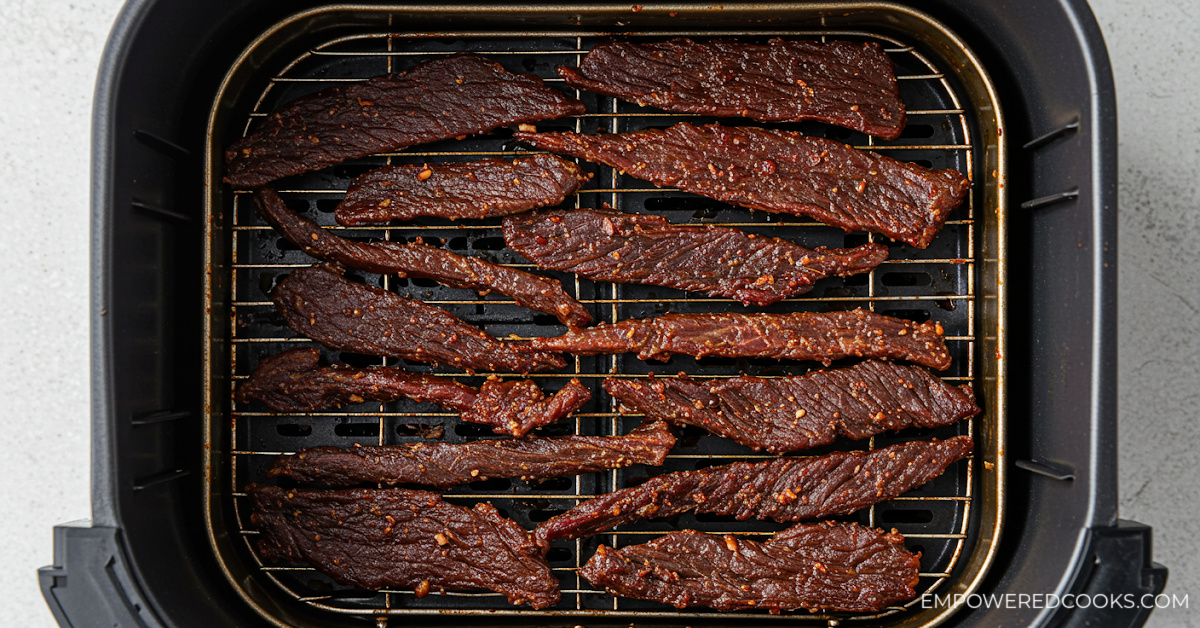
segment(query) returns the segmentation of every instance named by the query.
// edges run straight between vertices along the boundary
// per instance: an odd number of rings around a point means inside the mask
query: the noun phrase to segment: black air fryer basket
[[[55,528],[55,565],[39,572],[44,594],[60,624],[77,626],[699,625],[1141,625],[1150,611],[1139,604],[1086,608],[1039,608],[1003,601],[1006,594],[1156,594],[1165,585],[1166,569],[1151,562],[1150,528],[1117,519],[1115,367],[1115,104],[1108,62],[1095,22],[1083,2],[798,3],[509,5],[134,0],[122,12],[106,52],[96,94],[93,173],[93,519]],[[973,180],[970,194],[929,249],[891,243],[891,259],[868,275],[823,281],[809,294],[772,305],[767,311],[823,311],[859,308],[943,326],[955,365],[941,376],[974,386],[985,412],[959,425],[922,432],[922,438],[972,434],[977,450],[932,483],[851,517],[863,524],[898,529],[922,556],[917,600],[875,615],[724,613],[612,598],[574,574],[599,545],[637,544],[676,528],[759,536],[780,526],[687,515],[554,546],[547,556],[563,588],[563,603],[541,612],[511,606],[495,593],[457,593],[416,598],[411,591],[366,592],[345,587],[308,567],[267,564],[257,555],[243,487],[259,481],[273,456],[308,446],[415,442],[434,431],[453,443],[492,435],[432,406],[413,402],[365,403],[323,413],[281,414],[235,403],[230,392],[267,355],[310,343],[285,327],[265,295],[290,270],[313,263],[257,217],[249,196],[221,184],[221,150],[273,108],[322,87],[406,69],[435,56],[470,50],[555,83],[554,66],[575,65],[591,46],[612,36],[635,40],[678,36],[765,39],[775,36],[879,42],[894,61],[910,120],[903,136],[891,142],[812,122],[794,128],[934,168],[957,168]],[[542,482],[482,481],[446,491],[453,503],[490,502],[528,529],[591,496],[655,474],[763,457],[699,430],[687,429],[662,469],[631,469]],[[751,212],[649,184],[584,161],[593,178],[568,204],[664,215],[676,222],[730,225],[815,246],[851,246],[874,239],[794,218]],[[636,425],[599,387],[602,378],[685,372],[697,377],[802,373],[808,367],[767,361],[676,358],[664,365],[626,356],[577,357],[565,371],[534,378],[548,392],[576,376],[593,390],[594,400],[544,434],[618,434]],[[464,160],[529,151],[503,130],[489,135],[412,147],[278,182],[288,206],[327,227],[349,179],[379,165]],[[558,335],[563,327],[501,298],[414,280],[352,272],[352,278],[437,305],[499,337]],[[662,288],[597,283],[549,272],[600,321],[742,308],[735,303]],[[497,222],[418,221],[377,228],[343,229],[343,235],[424,242],[505,264],[528,264],[503,246]],[[626,131],[706,118],[665,113],[580,92],[588,114],[538,124],[539,130]],[[398,362],[324,350],[325,359],[363,365]],[[876,448],[913,437],[912,433],[838,445],[844,449]],[[1002,600],[982,607],[973,592]]]

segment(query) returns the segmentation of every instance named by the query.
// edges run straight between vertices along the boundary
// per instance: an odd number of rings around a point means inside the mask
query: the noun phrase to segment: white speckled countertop
[[[1150,0],[1134,3],[1117,0],[1091,0],[1106,39],[1117,85],[1119,136],[1119,368],[1119,484],[1121,517],[1154,526],[1154,558],[1170,568],[1167,591],[1190,596],[1190,608],[1155,610],[1148,625],[1200,627],[1200,465],[1200,432],[1195,413],[1200,403],[1200,256],[1185,252],[1200,239],[1200,125],[1194,118],[1200,96],[1200,40],[1200,4],[1170,0]]]
[[[52,561],[52,525],[89,516],[88,269],[89,136],[92,89],[103,44],[121,0],[6,0],[0,30],[0,82],[7,90],[0,97],[0,181],[4,182],[0,214],[0,345],[0,448],[0,537],[5,543],[0,589],[9,595],[0,624],[33,628],[55,625],[38,591],[35,569]],[[1200,96],[1200,7],[1185,0],[1092,0],[1107,41],[1117,81],[1120,118],[1120,515],[1154,526],[1154,557],[1171,569],[1168,592],[1191,595],[1191,609],[1156,611],[1148,625],[1200,627],[1200,464],[1200,428],[1193,413],[1200,401],[1200,256],[1185,252],[1200,239],[1200,128],[1196,114]]]

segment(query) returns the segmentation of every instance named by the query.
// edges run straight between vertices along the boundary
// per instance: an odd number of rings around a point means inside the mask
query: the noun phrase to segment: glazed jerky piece
[[[510,73],[492,60],[472,54],[460,54],[428,60],[401,74],[382,76],[361,82],[328,88],[292,101],[263,120],[250,135],[235,141],[225,154],[227,172],[225,181],[238,188],[255,188],[276,179],[319,169],[348,160],[419,144],[484,132],[507,125],[584,113],[583,104],[544,85],[541,79],[531,75]]]
[[[466,591],[486,589],[504,594],[512,604],[527,603],[538,610],[556,604],[560,599],[559,583],[525,529],[500,515],[490,504],[479,503],[470,509],[444,502],[436,493],[398,489],[370,489],[318,491],[251,485],[246,489],[254,511],[250,519],[262,533],[256,545],[262,558],[268,562],[307,563],[342,584],[373,590],[384,588],[413,588],[419,598],[434,590]]]
[[[448,365],[468,370],[532,372],[563,368],[566,362],[559,355],[531,350],[528,345],[502,342],[440,309],[384,290],[349,281],[337,270],[326,265],[297,269],[279,283],[270,295],[290,328],[333,349]]]
[[[578,68],[558,67],[558,72],[571,86],[670,111],[730,117],[740,116],[766,122],[789,122],[815,119],[871,134],[884,139],[897,139],[905,124],[905,112],[899,94],[893,63],[878,43],[791,41],[774,39],[763,45],[726,41],[695,42],[686,38],[661,42],[642,43],[606,42],[591,49]]]
[[[831,444],[838,435],[859,441],[888,430],[949,425],[980,412],[970,385],[952,386],[919,367],[870,360],[845,368],[814,372],[801,376],[766,378],[742,376],[721,380],[696,381],[685,377],[638,380],[609,378],[603,388],[624,405],[653,419],[698,426],[752,448],[778,454]]]
[[[749,357],[820,361],[828,365],[832,360],[848,357],[867,357],[905,359],[940,370],[948,369],[951,359],[943,338],[941,324],[912,322],[857,309],[842,312],[773,314],[762,313],[670,314],[650,319],[631,319],[570,332],[558,337],[535,338],[530,343],[535,350],[562,351],[583,355],[636,352],[641,359],[668,359],[671,354],[683,354],[698,357]]]
[[[546,548],[552,540],[577,538],[605,532],[619,525],[645,518],[663,518],[690,511],[734,516],[738,521],[750,518],[789,522],[848,514],[865,507],[894,498],[940,475],[949,465],[971,453],[974,441],[965,435],[943,440],[906,442],[870,452],[836,452],[814,458],[779,458],[757,463],[739,463],[654,477],[635,487],[623,489],[582,502],[578,506],[539,525],[534,535],[539,545]]]
[[[747,305],[766,305],[811,290],[815,281],[830,275],[845,276],[869,271],[887,258],[887,246],[872,243],[849,249],[807,249],[778,238],[764,237],[731,228],[671,224],[661,216],[628,214],[603,210],[582,209],[549,211],[505,218],[504,233],[507,245],[542,268],[573,272],[592,280],[656,285],[694,291],[735,299]]]
[[[489,377],[478,390],[449,378],[408,372],[397,368],[379,366],[360,369],[346,366],[319,367],[320,351],[315,348],[296,348],[262,359],[254,373],[237,388],[237,401],[244,404],[253,399],[261,400],[275,412],[309,412],[337,407],[366,400],[391,401],[403,398],[429,402],[461,412],[461,419],[468,422],[491,425],[497,433],[521,437],[534,429],[562,419],[591,398],[591,392],[574,378],[548,400],[534,382],[526,380],[504,381]]]
[[[675,440],[666,424],[660,421],[639,426],[626,436],[595,436],[573,435],[545,438],[480,440],[462,444],[438,442],[391,446],[342,448],[326,447],[304,449],[294,455],[280,457],[268,472],[269,477],[285,477],[302,482],[319,482],[334,485],[350,485],[367,482],[422,484],[444,488],[463,483],[489,479],[518,477],[525,479],[565,476],[627,467],[634,464],[661,465]]]
[[[866,151],[859,151],[835,141],[783,131],[751,127],[701,126],[681,123],[666,129],[649,129],[620,134],[585,135],[569,132],[539,133],[518,132],[514,137],[531,145],[558,153],[565,153],[614,167],[635,177],[748,208],[807,216],[848,231],[859,230],[873,231],[920,248],[926,248],[967,193],[970,181],[955,169],[933,170]]]
[[[352,180],[344,199],[334,211],[336,220],[343,225],[376,224],[398,219],[405,220],[427,216],[457,220],[502,216],[560,204],[587,179],[576,164],[553,155],[537,154],[512,160],[490,158],[468,163],[456,163],[390,166],[371,171]]]
[[[578,572],[591,583],[619,596],[656,601],[682,608],[704,605],[724,611],[747,609],[874,612],[915,597],[920,567],[919,555],[905,549],[903,536],[850,523],[827,522],[818,524],[798,524],[763,542],[728,535],[720,537],[692,530],[673,532],[648,543],[615,549],[600,544],[595,554]]]
[[[421,244],[399,243],[385,241],[370,243],[358,242],[339,237],[291,211],[275,191],[269,188],[260,188],[255,195],[255,203],[261,215],[294,244],[313,257],[376,273],[394,273],[400,276],[431,279],[450,286],[473,289],[482,294],[495,290],[512,298],[520,305],[556,316],[564,324],[573,327],[589,324],[593,319],[584,307],[565,293],[558,281]]]

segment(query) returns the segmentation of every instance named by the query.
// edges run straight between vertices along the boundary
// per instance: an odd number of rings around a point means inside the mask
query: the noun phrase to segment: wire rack
[[[601,542],[615,548],[644,542],[669,531],[687,528],[764,538],[785,525],[701,515],[640,522],[593,538],[556,542],[547,556],[564,592],[561,604],[544,612],[511,607],[500,594],[449,592],[418,598],[408,590],[363,591],[342,586],[310,567],[263,564],[253,548],[257,535],[242,488],[259,481],[275,456],[314,446],[388,445],[434,438],[455,442],[496,437],[485,427],[460,422],[456,414],[415,402],[364,403],[326,412],[281,415],[231,401],[234,386],[252,372],[260,358],[312,342],[289,331],[266,295],[289,270],[314,263],[257,217],[249,194],[229,195],[231,227],[229,406],[226,496],[248,559],[281,593],[328,612],[356,615],[386,626],[389,617],[406,614],[516,614],[615,615],[625,618],[714,616],[704,609],[675,610],[659,604],[619,598],[590,587],[576,572]],[[954,383],[976,383],[976,184],[935,242],[925,250],[890,242],[891,258],[867,275],[820,281],[811,293],[756,310],[775,312],[840,310],[858,307],[918,321],[933,320],[942,324],[955,364],[941,376]],[[335,84],[403,70],[434,56],[469,50],[491,57],[510,70],[531,73],[562,89],[555,66],[578,65],[600,34],[515,36],[510,33],[414,33],[390,32],[336,39],[306,51],[271,77],[234,134],[246,133],[258,118],[298,96]],[[881,42],[895,63],[910,123],[900,139],[886,143],[856,132],[815,123],[771,125],[827,137],[935,168],[957,168],[976,181],[971,111],[965,110],[952,81],[920,51],[902,41],[867,31],[682,32],[623,35],[632,39],[722,35],[762,42],[773,36]],[[534,269],[527,261],[503,247],[499,219],[456,222],[428,219],[371,228],[337,226],[331,215],[351,178],[381,165],[466,160],[531,153],[502,130],[490,135],[424,145],[363,159],[279,182],[278,191],[294,210],[347,238],[423,242],[514,267]],[[969,459],[952,466],[943,476],[908,494],[841,519],[902,531],[910,548],[923,552],[917,600],[870,617],[803,613],[720,613],[720,617],[809,619],[827,624],[901,614],[953,578],[961,554],[971,546],[976,461]],[[530,528],[586,499],[663,473],[768,457],[694,428],[685,428],[663,468],[639,467],[536,482],[489,480],[452,489],[443,495],[452,503],[491,502],[505,515]],[[732,226],[792,240],[805,246],[840,247],[887,239],[865,234],[849,234],[798,217],[752,212],[635,179],[610,168],[579,162],[594,178],[564,204],[663,215],[676,222]],[[600,386],[603,378],[687,373],[694,378],[722,378],[743,373],[767,377],[805,373],[812,365],[761,360],[674,357],[666,364],[618,355],[574,358],[564,372],[536,375],[535,380],[548,394],[575,377],[593,390],[593,399],[569,419],[542,429],[543,434],[624,434],[641,421],[638,415],[623,414]],[[442,307],[497,337],[555,336],[565,330],[552,317],[523,309],[501,295],[485,296],[428,282],[350,271],[348,277]],[[599,320],[615,321],[664,313],[742,310],[737,302],[664,288],[591,282],[568,273],[550,272]],[[622,132],[713,118],[663,112],[576,90],[587,106],[586,114],[538,124],[539,130]],[[903,440],[976,433],[976,420],[945,428],[910,431],[803,453],[812,456],[833,449],[872,449]],[[424,365],[323,349],[325,360],[360,365],[382,364],[454,375],[474,385],[484,377]]]

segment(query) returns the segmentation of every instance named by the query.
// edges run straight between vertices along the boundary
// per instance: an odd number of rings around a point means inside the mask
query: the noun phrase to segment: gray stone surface
[[[120,4],[119,0],[6,0],[0,27],[0,116],[0,172],[5,190],[0,196],[0,279],[5,303],[37,308],[36,312],[0,306],[0,428],[5,448],[19,441],[21,449],[6,449],[0,457],[1,538],[6,544],[0,587],[10,600],[0,624],[26,627],[53,626],[37,588],[33,569],[51,561],[51,525],[88,516],[87,280],[89,114],[95,70],[104,40]],[[1196,465],[1200,444],[1193,409],[1200,400],[1200,256],[1185,250],[1200,238],[1200,123],[1196,114],[1200,96],[1200,5],[1190,0],[1094,0],[1093,4],[1108,41],[1117,79],[1121,128],[1120,306],[1121,516],[1155,526],[1155,558],[1172,568],[1168,592],[1190,595],[1191,608],[1155,612],[1150,626],[1200,626],[1200,518],[1197,507],[1200,475]]]
[[[1200,91],[1199,43],[1200,3],[1161,0],[1133,3],[1116,0],[1094,0],[1091,4],[1107,40],[1117,85],[1120,147],[1119,316],[1120,516],[1154,526],[1155,558],[1171,569],[1166,592],[1189,595],[1190,608],[1155,610],[1149,626],[1200,626],[1200,468],[1200,438],[1195,415],[1200,396],[1200,256],[1191,252],[1200,237],[1200,124],[1196,114]]]
[[[52,561],[51,525],[90,516],[89,489],[88,298],[89,137],[92,88],[103,44],[120,4],[119,0],[3,0],[0,23],[0,186],[0,392],[0,542],[3,548],[0,587],[8,599],[0,616],[0,625],[35,628],[55,625],[38,589],[35,569]]]

